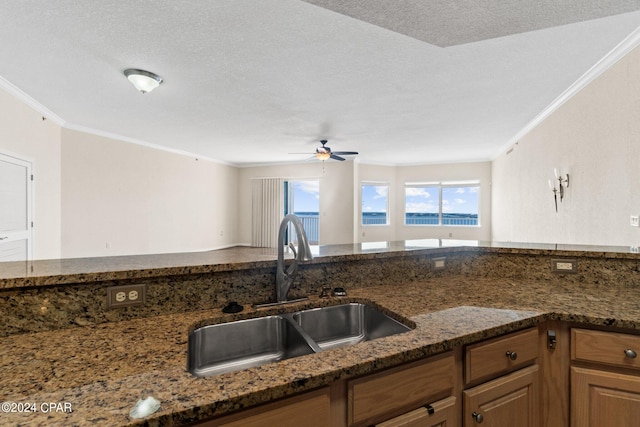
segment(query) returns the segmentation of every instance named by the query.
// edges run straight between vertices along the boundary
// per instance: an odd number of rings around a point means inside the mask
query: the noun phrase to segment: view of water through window
[[[287,196],[287,212],[293,212],[301,221],[310,244],[319,244],[319,180],[300,180],[288,181],[284,186],[288,186],[285,192]]]
[[[430,186],[408,185],[405,188],[405,225],[446,225],[475,226],[479,225],[479,185],[449,186],[432,185]]]
[[[361,186],[362,202],[362,225],[383,225],[388,224],[388,195],[389,187],[385,184],[365,184]]]

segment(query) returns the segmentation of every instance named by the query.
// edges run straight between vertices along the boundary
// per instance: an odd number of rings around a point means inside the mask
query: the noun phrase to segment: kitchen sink
[[[356,344],[361,342],[409,331],[411,328],[386,315],[372,306],[359,303],[352,303],[340,305],[306,310],[293,314],[293,318],[317,344],[322,350],[326,350]]]
[[[411,328],[386,315],[373,306],[359,303],[351,303],[334,306],[309,309],[290,314],[275,315],[206,326],[197,329],[190,333],[188,343],[188,369],[191,374],[200,377],[235,371],[335,348],[353,345],[366,341],[410,331]]]
[[[294,357],[314,353],[308,342],[290,321],[281,316],[269,316],[207,326],[197,329],[190,334],[188,348],[188,369],[194,376],[207,376],[244,369]]]

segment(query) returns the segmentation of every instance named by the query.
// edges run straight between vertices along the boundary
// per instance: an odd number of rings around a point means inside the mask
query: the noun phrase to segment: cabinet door
[[[640,377],[629,375],[603,371],[572,367],[571,372],[571,427],[637,427],[640,422]]]
[[[482,423],[483,427],[503,427],[507,426],[530,427],[537,427],[539,422],[538,391],[538,365],[528,367],[464,391],[464,403],[463,426],[470,427]]]

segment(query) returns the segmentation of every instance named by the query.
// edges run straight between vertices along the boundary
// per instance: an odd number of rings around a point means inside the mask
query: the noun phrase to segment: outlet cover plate
[[[144,305],[146,298],[146,284],[133,284],[129,285],[125,285],[109,287],[107,289],[107,309],[112,309],[122,307]]]
[[[435,270],[441,270],[445,268],[446,266],[446,257],[440,257],[436,258],[432,258],[432,268]]]
[[[577,273],[577,259],[552,259],[552,271],[558,273]]]

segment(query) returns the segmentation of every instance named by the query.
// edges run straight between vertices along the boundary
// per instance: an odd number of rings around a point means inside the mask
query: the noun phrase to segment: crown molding
[[[638,27],[587,71],[522,129],[504,145],[495,152],[491,159],[494,160],[501,155],[510,149],[522,138],[545,120],[558,109],[620,60],[628,54],[640,44],[640,27]]]
[[[34,110],[38,112],[38,113],[62,127],[66,124],[65,120],[56,114],[24,92],[0,75],[0,87]]]
[[[153,149],[167,152],[184,156],[212,162],[229,166],[235,166],[233,164],[184,150],[176,149],[157,144],[150,143],[145,141],[105,131],[98,130],[93,128],[81,126],[69,123],[66,123],[63,127],[68,130],[72,130],[110,139],[142,146]]]

